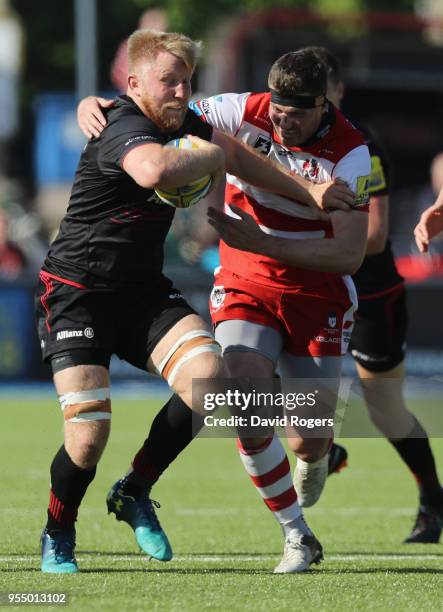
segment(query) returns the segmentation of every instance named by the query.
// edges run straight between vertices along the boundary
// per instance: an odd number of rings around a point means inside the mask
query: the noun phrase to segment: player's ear
[[[136,94],[136,95],[140,93],[140,82],[139,77],[135,74],[129,74],[128,77],[128,88],[132,93]]]

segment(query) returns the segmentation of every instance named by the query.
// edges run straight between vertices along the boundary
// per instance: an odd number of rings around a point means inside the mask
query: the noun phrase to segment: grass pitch
[[[112,483],[123,473],[147,432],[150,420],[161,403],[113,400],[113,431],[97,475],[81,507],[77,530],[77,556],[82,573],[72,576],[43,575],[39,571],[38,538],[44,523],[48,496],[49,464],[62,439],[62,422],[56,399],[12,401],[2,398],[2,441],[0,452],[1,521],[0,526],[0,592],[66,592],[72,610],[291,610],[442,610],[443,545],[402,545],[402,539],[409,533],[417,506],[415,483],[387,442],[374,439],[344,440],[350,455],[350,467],[330,479],[320,503],[306,512],[306,518],[325,548],[325,561],[307,574],[286,576],[271,574],[283,551],[280,530],[248,480],[238,458],[233,439],[197,439],[156,485],[153,496],[163,504],[158,514],[174,548],[175,558],[167,564],[148,560],[139,553],[129,527],[106,515],[105,496]],[[438,464],[443,465],[443,440],[434,440],[433,446]]]

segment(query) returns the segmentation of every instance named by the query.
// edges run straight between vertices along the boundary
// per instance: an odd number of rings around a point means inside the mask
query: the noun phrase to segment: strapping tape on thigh
[[[221,347],[214,339],[211,333],[205,330],[194,330],[185,334],[173,345],[157,368],[157,372],[165,378],[170,386],[172,386],[178,371],[187,361],[200,354],[207,352],[212,352],[221,355]]]
[[[75,392],[69,392],[58,397],[63,412],[65,421],[74,422],[82,422],[100,420],[111,420],[111,413],[110,388],[102,388]]]

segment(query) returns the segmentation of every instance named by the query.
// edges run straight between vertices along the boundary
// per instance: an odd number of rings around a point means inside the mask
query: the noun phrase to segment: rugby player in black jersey
[[[415,478],[419,491],[419,508],[415,524],[410,534],[406,539],[405,543],[435,543],[439,541],[443,524],[443,491],[437,474],[435,462],[427,434],[416,418],[406,407],[403,391],[405,346],[407,325],[407,311],[404,281],[397,271],[388,236],[389,198],[389,166],[385,155],[367,128],[357,127],[363,132],[371,155],[370,208],[366,256],[362,265],[353,278],[358,293],[359,305],[350,345],[351,354],[355,360],[366,404],[373,422],[391,443]],[[328,74],[327,97],[339,108],[345,91],[338,61],[329,50],[323,47],[309,47],[326,66]],[[334,444],[330,452],[330,474],[345,460],[345,452],[342,446]],[[428,237],[425,233],[426,219],[422,219],[422,224],[416,232],[418,246],[424,251]]]
[[[76,573],[78,568],[74,553],[77,510],[95,473],[110,432],[111,412],[109,366],[112,353],[141,369],[163,376],[175,393],[156,417],[143,451],[152,457],[150,474],[138,473],[134,469],[111,489],[107,501],[109,510],[132,527],[141,548],[149,555],[165,562],[172,557],[171,547],[157,519],[147,488],[192,439],[191,410],[203,410],[192,396],[192,377],[212,379],[225,375],[218,346],[204,323],[162,273],[164,242],[175,211],[157,199],[153,188],[182,186],[207,174],[215,175],[227,169],[262,188],[299,200],[315,208],[318,202],[340,207],[355,197],[344,185],[311,186],[309,191],[283,169],[277,168],[233,139],[202,123],[188,107],[191,90],[190,82],[200,46],[181,34],[138,30],[129,39],[129,71],[127,96],[120,96],[107,114],[108,127],[85,147],[78,166],[68,209],[42,267],[36,301],[38,329],[44,359],[52,365],[54,382],[64,416],[64,442],[51,464],[51,485],[48,520],[42,536],[42,571],[54,573]],[[164,146],[169,140],[189,134],[199,148],[186,150]]]

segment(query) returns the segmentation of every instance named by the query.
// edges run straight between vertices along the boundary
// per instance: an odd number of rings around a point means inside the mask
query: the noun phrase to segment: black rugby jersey
[[[165,239],[168,232],[175,212],[173,208],[159,201],[153,189],[141,188],[121,167],[124,156],[133,148],[146,143],[166,144],[169,140],[191,134],[206,140],[211,140],[213,128],[202,122],[193,111],[188,110],[183,126],[175,133],[164,133],[147,117],[128,96],[119,96],[115,102],[115,106],[107,111],[107,125],[100,136],[89,141],[81,156],[75,177],[67,212],[61,223],[59,233],[50,247],[44,266],[45,270],[62,278],[82,284],[89,288],[114,288],[140,285],[160,277],[163,265]]]
[[[352,278],[356,286],[359,298],[386,291],[398,285],[403,279],[397,271],[390,242],[388,239],[385,248],[382,253],[366,256],[360,268]],[[381,147],[375,140],[369,129],[358,124],[358,128],[363,135],[371,157],[371,172],[369,190],[370,196],[381,196],[389,193],[390,183],[390,169],[386,155]]]

